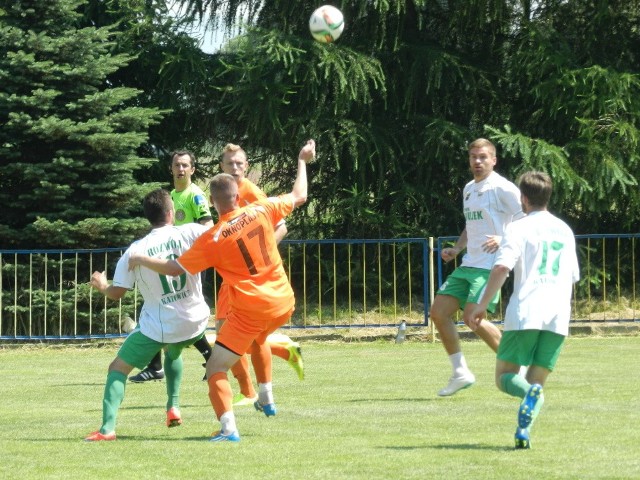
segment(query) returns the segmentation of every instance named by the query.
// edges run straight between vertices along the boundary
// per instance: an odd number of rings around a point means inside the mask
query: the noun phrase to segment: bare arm
[[[106,272],[93,271],[95,272],[92,274],[90,282],[91,286],[99,291],[108,298],[114,300],[119,300],[126,294],[127,290],[126,288],[109,285],[106,278]]]
[[[297,174],[291,194],[294,199],[294,205],[297,207],[305,203],[307,199],[307,183],[306,164],[312,161],[315,157],[315,141],[311,139],[307,141],[301,150],[298,156],[298,167]]]
[[[178,276],[185,273],[184,269],[174,260],[163,259],[151,257],[145,255],[131,254],[129,260],[129,270],[131,270],[138,266],[142,266],[161,274],[171,276]]]
[[[276,243],[280,243],[283,238],[287,235],[288,231],[285,223],[280,223],[280,224],[276,226],[274,233],[275,239],[276,239]]]
[[[465,228],[461,233],[455,245],[452,247],[442,249],[441,253],[441,257],[446,263],[456,258],[459,253],[466,248],[467,242],[467,233]]]

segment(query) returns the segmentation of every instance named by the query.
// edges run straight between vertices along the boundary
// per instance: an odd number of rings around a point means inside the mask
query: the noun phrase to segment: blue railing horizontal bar
[[[353,244],[357,245],[362,244],[382,244],[405,243],[417,243],[422,242],[427,243],[429,239],[423,238],[404,238],[400,239],[330,239],[308,240],[282,239],[281,244],[335,244]]]
[[[401,320],[412,321],[407,326],[417,328],[431,325],[428,316],[432,297],[443,280],[444,271],[456,267],[455,263],[446,267],[439,254],[444,245],[456,240],[458,235],[433,238],[344,239],[313,239],[305,240],[285,239],[296,281],[299,308],[291,323],[282,328],[290,331],[331,329],[396,328]],[[60,341],[125,338],[126,334],[120,330],[126,315],[136,320],[141,298],[128,296],[129,302],[118,305],[102,298],[90,289],[87,282],[91,272],[99,267],[112,269],[119,256],[127,247],[111,247],[98,249],[40,249],[0,250],[3,267],[0,271],[0,341]],[[586,323],[640,323],[640,294],[637,290],[637,266],[640,255],[640,233],[575,235],[579,244],[592,246],[584,255],[590,255],[584,265],[584,278],[580,297],[581,317],[572,319]],[[29,255],[49,255],[48,261],[30,261]],[[346,245],[350,246],[349,253],[358,261],[344,262]],[[337,246],[332,256],[319,246]],[[336,309],[348,311],[348,318],[336,315]],[[69,256],[80,256],[75,266],[69,263]],[[608,241],[621,239],[627,241],[621,246]],[[377,245],[385,247],[372,254],[370,248]],[[220,279],[214,276],[213,287],[216,291]],[[309,246],[317,247],[317,256]],[[503,324],[501,320],[491,320],[498,325]],[[70,335],[71,328],[79,333]]]
[[[85,249],[40,249],[18,250],[0,250],[0,254],[4,255],[7,254],[11,255],[16,254],[66,254],[89,253],[96,253],[119,252],[126,250],[127,247],[111,247],[107,248]]]

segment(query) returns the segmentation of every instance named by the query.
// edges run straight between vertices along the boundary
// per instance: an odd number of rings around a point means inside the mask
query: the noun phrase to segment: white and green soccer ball
[[[329,5],[323,5],[315,10],[311,15],[309,22],[309,28],[311,34],[315,40],[324,43],[331,43],[337,40],[341,35],[344,29],[344,18],[342,12],[336,7]]]

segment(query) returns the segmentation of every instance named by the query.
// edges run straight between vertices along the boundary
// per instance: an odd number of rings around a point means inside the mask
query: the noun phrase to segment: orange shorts
[[[229,286],[224,283],[220,287],[218,293],[215,311],[215,316],[216,320],[222,320],[226,319],[229,307]]]
[[[229,310],[227,318],[217,335],[216,342],[224,346],[228,349],[237,354],[242,355],[248,351],[254,341],[260,345],[266,342],[267,336],[289,321],[293,313],[293,308],[283,315],[273,318],[256,318],[230,311]]]

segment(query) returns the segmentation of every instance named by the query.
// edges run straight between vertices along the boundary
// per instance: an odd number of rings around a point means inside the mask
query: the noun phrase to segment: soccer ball
[[[344,18],[342,12],[338,9],[330,5],[323,5],[315,10],[312,14],[309,21],[309,26],[310,32],[314,39],[323,43],[331,43],[337,40],[344,30]]]

